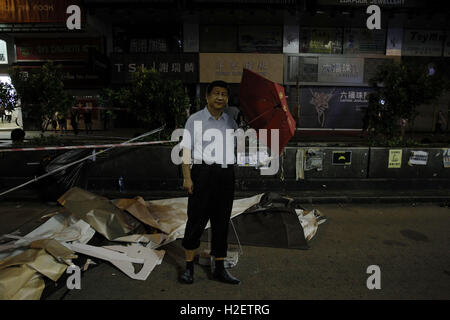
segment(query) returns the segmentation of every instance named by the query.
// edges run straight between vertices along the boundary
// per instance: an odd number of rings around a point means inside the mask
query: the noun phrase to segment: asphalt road
[[[193,300],[214,299],[249,300],[281,299],[288,300],[313,299],[450,299],[450,208],[438,204],[420,203],[415,205],[409,204],[326,204],[315,205],[305,204],[306,209],[317,208],[327,217],[327,221],[319,226],[318,232],[311,242],[309,250],[245,246],[236,266],[229,271],[243,282],[237,286],[223,284],[209,279],[208,268],[195,265],[195,284],[185,285],[177,283],[177,277],[183,265],[183,253],[179,240],[163,247],[167,251],[162,264],[156,267],[146,281],[132,280],[112,265],[105,262],[83,273],[80,290],[68,290],[64,287],[50,295],[48,299],[153,299],[169,300],[188,299]],[[0,203],[0,234],[13,231],[24,223],[51,211],[58,210],[58,206],[39,203],[17,203]],[[367,281],[372,274],[367,273],[368,266],[379,266],[381,288],[368,290]]]

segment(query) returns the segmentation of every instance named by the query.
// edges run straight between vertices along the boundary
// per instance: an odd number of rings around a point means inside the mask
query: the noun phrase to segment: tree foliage
[[[117,107],[125,108],[135,115],[138,120],[144,125],[153,128],[159,127],[165,124],[167,129],[170,130],[183,126],[186,119],[186,110],[189,106],[189,98],[181,81],[177,80],[167,80],[162,78],[160,73],[153,69],[141,68],[134,73],[134,77],[129,86],[118,89],[105,89],[102,96],[102,104]]]
[[[20,100],[22,111],[26,116],[24,120],[34,121],[38,121],[42,130],[45,128],[46,124],[53,116],[57,112],[66,114],[74,104],[74,98],[64,90],[63,77],[64,75],[60,65],[55,65],[53,62],[49,61],[40,68],[29,72],[24,72],[19,69],[14,69],[11,74],[12,82]]]
[[[378,67],[376,75],[371,80],[371,84],[376,90],[369,97],[368,115],[367,113],[369,132],[372,138],[392,139],[400,135],[401,127],[400,123],[401,119],[408,119],[411,123],[418,114],[417,107],[422,104],[431,102],[442,94],[443,90],[447,85],[446,79],[438,73],[431,75],[427,64],[420,64],[389,62]]]

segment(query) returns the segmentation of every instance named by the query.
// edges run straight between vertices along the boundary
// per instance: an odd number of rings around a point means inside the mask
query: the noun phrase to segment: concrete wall
[[[402,167],[398,169],[388,169],[389,148],[348,147],[324,147],[323,171],[305,171],[305,180],[296,180],[296,156],[297,148],[289,147],[280,163],[281,167],[277,174],[272,176],[261,176],[260,171],[250,167],[236,167],[236,190],[259,190],[263,191],[276,190],[306,190],[324,185],[330,188],[357,188],[368,181],[410,181],[419,187],[426,182],[431,186],[442,181],[450,181],[450,168],[443,168],[443,149],[435,148],[402,148]],[[183,178],[180,165],[174,165],[171,160],[171,147],[140,147],[118,148],[113,151],[99,155],[95,162],[88,160],[80,172],[77,185],[90,190],[119,190],[118,184],[119,176],[124,177],[125,190],[170,190],[174,191],[181,190]],[[0,189],[3,191],[29,180],[45,172],[39,164],[41,160],[48,156],[54,157],[68,151],[35,151],[29,152],[0,153]],[[429,153],[427,166],[414,165],[409,167],[408,162],[411,151],[425,151]],[[351,165],[332,165],[332,151],[352,151]],[[57,185],[57,181],[49,177],[41,186],[49,187]],[[34,189],[36,186],[30,185],[26,189]]]
[[[443,161],[443,154],[444,150],[439,148],[391,148],[394,149],[402,149],[402,161],[401,168],[388,168],[389,152],[389,148],[370,148],[369,178],[400,179],[443,179],[441,178],[450,179],[450,168],[444,168]],[[411,151],[423,151],[428,152],[428,160],[427,165],[407,165],[410,158]]]

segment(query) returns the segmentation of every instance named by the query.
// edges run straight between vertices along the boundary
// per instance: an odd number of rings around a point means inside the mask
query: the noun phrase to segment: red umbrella
[[[271,148],[271,129],[279,129],[279,155],[295,132],[296,123],[288,108],[284,88],[280,85],[269,80],[258,74],[247,69],[244,69],[240,86],[240,93],[239,91],[241,109],[245,116],[249,126],[258,131],[258,129],[268,129],[267,137],[268,147]]]

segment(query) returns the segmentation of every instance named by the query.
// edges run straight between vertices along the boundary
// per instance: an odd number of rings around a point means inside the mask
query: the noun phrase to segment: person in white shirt
[[[211,221],[212,237],[210,255],[215,257],[213,277],[218,280],[229,284],[239,284],[241,281],[232,276],[224,267],[224,260],[227,255],[227,247],[228,229],[234,197],[234,186],[235,182],[234,167],[235,160],[234,151],[235,140],[226,133],[237,129],[237,123],[224,111],[228,103],[229,89],[227,83],[222,81],[214,81],[208,85],[206,97],[208,105],[203,109],[191,115],[186,122],[185,131],[181,145],[183,152],[183,158],[182,169],[184,178],[183,187],[188,193],[188,219],[182,243],[186,254],[186,269],[179,279],[183,283],[193,283],[194,268],[193,263],[195,251],[200,245],[200,238],[209,220]],[[208,132],[215,132],[214,140],[208,138]],[[216,143],[212,152],[210,145]],[[221,135],[223,139],[218,139],[216,135]]]

